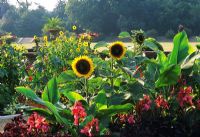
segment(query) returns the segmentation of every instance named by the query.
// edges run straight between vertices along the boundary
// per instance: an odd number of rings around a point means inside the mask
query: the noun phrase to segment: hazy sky
[[[52,11],[55,6],[56,6],[57,2],[57,0],[28,0],[28,1],[33,3],[35,2],[38,3],[46,8],[47,10]],[[8,0],[10,4],[16,5],[17,4],[17,0]],[[35,8],[36,7],[34,3],[33,5],[32,8]],[[26,1],[24,0],[18,0],[21,1]]]

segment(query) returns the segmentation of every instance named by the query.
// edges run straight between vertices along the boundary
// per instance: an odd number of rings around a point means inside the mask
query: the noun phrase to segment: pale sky
[[[37,3],[38,3],[46,8],[47,10],[52,11],[55,7],[57,3],[57,0],[28,0],[28,2],[32,2],[33,4],[31,5],[34,5],[30,8],[34,8],[32,9],[36,8],[36,4],[35,6],[34,2]],[[13,5],[17,5],[17,3],[18,5],[17,0],[8,0],[9,3]],[[26,1],[24,0],[18,0],[21,2]]]

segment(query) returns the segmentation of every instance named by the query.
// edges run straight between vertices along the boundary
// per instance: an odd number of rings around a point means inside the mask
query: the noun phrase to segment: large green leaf
[[[133,107],[132,104],[128,103],[129,104],[119,105],[115,105],[111,106],[106,109],[102,109],[97,112],[97,117],[105,117],[116,114],[117,113],[121,113],[130,111]]]
[[[118,37],[121,38],[131,38],[131,36],[129,32],[123,31],[125,32],[121,32]]]
[[[18,87],[17,86],[16,91],[22,94],[29,99],[34,101],[39,104],[44,105],[44,101],[38,97],[35,93],[35,92],[28,88],[22,87]]]
[[[151,38],[149,38],[144,41],[144,46],[149,48],[154,51],[159,51],[159,50],[163,51],[163,49],[162,45],[158,43],[155,39]]]
[[[77,101],[85,101],[85,100],[79,93],[75,92],[64,91],[63,94],[65,96],[71,101],[74,103]]]
[[[67,129],[71,132],[74,137],[77,137],[78,136],[76,132],[72,127],[71,123],[66,119],[60,116],[60,114],[58,112],[56,107],[51,103],[47,101],[45,101],[45,105],[54,115],[56,119],[59,123],[65,125],[63,126],[67,127]]]
[[[171,65],[166,68],[165,69],[159,76],[158,80],[156,82],[156,87],[160,87],[172,85],[177,83],[178,80],[181,73],[181,69],[179,65]]]
[[[43,93],[42,94],[42,98],[44,101],[48,101],[54,104],[56,104],[59,100],[59,94],[57,84],[56,78],[52,78],[47,84],[47,86],[45,88]]]
[[[200,54],[197,50],[197,52],[193,52],[193,53],[187,56],[181,65],[181,69],[188,69],[192,67],[193,67],[193,66],[195,62],[195,60],[200,59]]]
[[[175,36],[173,41],[174,45],[173,50],[170,57],[169,64],[178,64],[184,60],[188,55],[195,51],[193,47],[190,45],[189,44],[187,35],[185,31],[181,31],[183,32],[180,32]]]
[[[95,99],[95,102],[94,102],[96,105],[97,110],[103,109],[107,108],[107,99],[106,94],[104,90],[100,91]]]
[[[109,44],[104,41],[101,41],[97,43],[94,47],[94,49],[105,47],[108,47]]]
[[[76,80],[76,76],[72,70],[67,70],[69,71],[65,71],[60,74],[57,79],[57,81],[59,84],[62,83],[70,82]]]

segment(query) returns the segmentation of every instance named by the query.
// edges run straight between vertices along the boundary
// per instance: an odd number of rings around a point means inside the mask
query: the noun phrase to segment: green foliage
[[[59,94],[57,85],[56,78],[52,78],[47,84],[47,86],[46,86],[42,95],[42,99],[45,101],[51,102],[52,104],[56,104],[59,100]]]
[[[63,23],[61,19],[57,17],[53,18],[48,19],[47,23],[44,25],[43,30],[42,28],[43,33],[46,33],[52,30],[56,30],[60,31],[63,30]]]
[[[5,44],[2,45],[0,45],[0,54],[1,52],[0,61],[0,110],[1,112],[3,108],[12,101],[12,96],[13,98],[15,94],[15,90],[14,88],[19,85],[21,81],[20,81],[23,76],[24,78],[25,68],[25,60],[27,58],[21,55],[26,51],[20,50],[18,48],[11,45]],[[0,41],[2,41],[1,38]]]
[[[170,57],[170,62],[168,63],[173,64],[178,64],[183,61],[183,59],[187,57],[187,56],[193,52],[194,52],[193,47],[192,47],[189,45],[187,35],[185,31],[178,33],[174,38],[174,47]]]

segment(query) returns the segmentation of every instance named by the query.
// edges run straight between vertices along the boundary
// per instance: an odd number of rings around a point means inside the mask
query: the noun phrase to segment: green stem
[[[89,102],[88,89],[88,79],[86,77],[84,81],[85,83],[84,82],[85,89],[86,99],[89,106]]]
[[[111,87],[114,88],[113,73],[114,65],[114,61],[112,57],[111,62]]]

